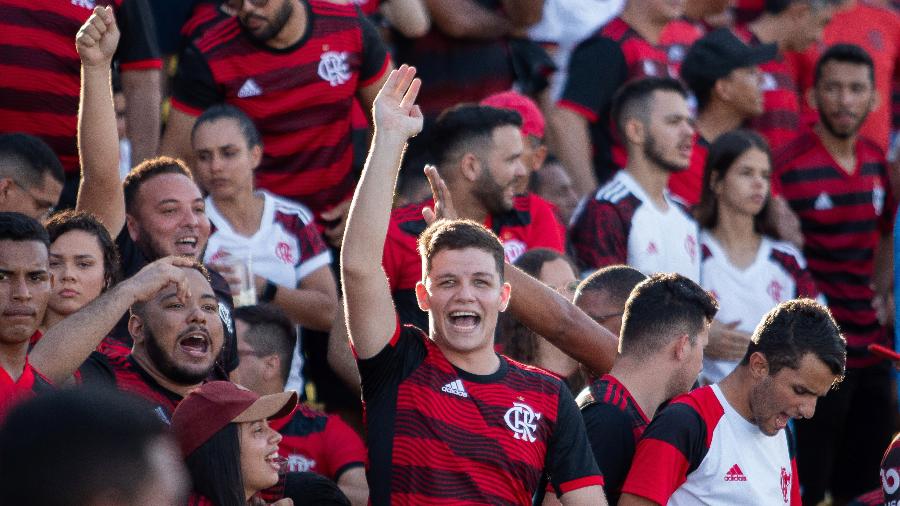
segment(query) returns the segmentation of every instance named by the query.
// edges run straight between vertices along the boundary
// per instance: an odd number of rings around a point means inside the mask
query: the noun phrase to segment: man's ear
[[[141,317],[130,310],[130,316],[128,322],[128,331],[135,343],[144,343],[144,323]]]
[[[673,342],[674,347],[673,348],[672,354],[676,360],[680,362],[684,360],[689,356],[691,344],[690,341],[690,336],[686,333],[679,335]]]
[[[768,376],[770,369],[767,358],[762,353],[757,351],[751,354],[749,361],[749,369],[754,379],[761,380]]]
[[[815,96],[815,86],[810,86],[812,87],[808,88],[805,94],[805,99],[809,107],[814,110],[818,110],[818,105]]]
[[[427,312],[430,308],[429,294],[425,286],[424,282],[420,281],[416,283],[415,291],[416,297],[419,308],[423,311]]]
[[[645,143],[646,133],[646,129],[643,121],[636,117],[632,117],[625,120],[624,127],[624,132],[621,133],[627,141],[637,145],[642,145]]]
[[[132,241],[137,242],[139,239],[139,228],[136,219],[131,215],[126,213],[126,224],[128,231],[130,237]]]
[[[459,168],[464,179],[465,179],[472,183],[478,180],[481,174],[482,169],[482,165],[477,156],[474,153],[468,152],[461,157],[459,164]]]
[[[537,171],[543,166],[548,154],[548,149],[546,145],[542,143],[538,148],[534,150],[534,167],[531,168],[532,171]]]
[[[281,358],[276,354],[272,354],[263,358],[264,367],[264,377],[267,381],[281,377]]]
[[[504,282],[501,288],[501,303],[499,308],[499,312],[505,312],[508,307],[510,301],[511,293],[511,287],[509,283]]]
[[[4,178],[0,178],[0,202],[7,202],[10,198],[9,193],[14,183],[12,179],[7,177],[2,177]]]

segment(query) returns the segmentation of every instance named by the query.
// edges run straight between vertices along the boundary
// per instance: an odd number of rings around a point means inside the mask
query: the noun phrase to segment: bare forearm
[[[347,220],[344,242],[345,247],[341,251],[341,269],[346,283],[346,274],[363,273],[370,275],[384,276],[380,263],[373,261],[373,253],[383,251],[392,206],[393,192],[403,152],[407,138],[387,132],[381,133],[376,131],[365,167],[354,197]]]
[[[78,123],[78,136],[77,141],[81,159],[82,177],[77,204],[78,209],[92,212],[101,218],[112,236],[116,236],[124,224],[124,198],[119,177],[119,145],[116,131],[116,122],[111,85],[111,71],[106,65],[82,67],[82,84]]]
[[[560,141],[558,147],[560,159],[569,172],[577,193],[581,196],[588,194],[596,188],[598,183],[593,169],[591,157],[591,143],[588,131],[588,124],[585,118],[565,108],[556,108],[552,116],[552,122],[556,130],[555,137]]]
[[[508,34],[513,28],[513,24],[505,17],[485,8],[471,0],[458,0],[452,3],[445,0],[425,0],[431,14],[433,23],[448,35],[458,38],[469,38],[492,39]]]
[[[382,13],[392,26],[408,38],[415,38],[423,36],[428,32],[431,26],[431,19],[427,10],[422,0],[393,0],[390,2],[382,4]]]
[[[50,328],[30,353],[29,359],[32,364],[52,381],[58,383],[70,377],[109,333],[134,301],[134,294],[127,283],[120,283],[77,312]]]
[[[160,135],[161,70],[140,70],[123,72],[122,77],[123,92],[126,98],[126,120],[128,136],[132,146],[132,155],[134,164],[156,156],[159,147]]]
[[[331,328],[336,312],[338,304],[336,295],[331,295],[312,289],[279,287],[275,297],[272,302],[283,310],[292,321],[302,326],[313,330],[326,331]]]
[[[342,306],[340,306],[329,337],[328,343],[327,360],[330,367],[344,383],[356,393],[361,393],[361,381],[357,365],[350,348],[350,343],[346,323]]]
[[[507,264],[504,272],[507,280],[512,287],[509,309],[517,319],[538,334],[545,338],[565,353],[591,369],[596,373],[605,373],[611,368],[617,352],[618,342],[615,336],[558,293],[515,267]]]
[[[361,468],[357,471],[353,469],[345,472],[338,480],[337,485],[350,501],[353,506],[364,506],[368,503],[369,495],[369,491],[364,474]]]

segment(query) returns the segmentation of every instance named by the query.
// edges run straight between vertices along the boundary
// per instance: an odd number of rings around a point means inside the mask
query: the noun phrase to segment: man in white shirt
[[[668,194],[667,186],[670,175],[687,169],[690,164],[694,133],[693,118],[688,106],[686,90],[675,79],[651,77],[631,82],[619,91],[614,101],[612,116],[628,150],[628,165],[582,204],[574,216],[569,239],[581,269],[590,271],[614,264],[628,264],[646,274],[658,272],[677,272],[694,281],[699,281],[699,256],[698,229],[696,223]]]

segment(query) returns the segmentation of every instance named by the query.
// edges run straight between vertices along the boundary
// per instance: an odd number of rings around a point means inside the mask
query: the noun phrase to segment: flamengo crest
[[[505,414],[504,419],[509,428],[514,432],[514,438],[534,443],[536,440],[534,433],[537,429],[536,421],[540,419],[541,413],[535,413],[531,407],[523,403],[518,402],[514,402],[512,407]]]
[[[347,82],[351,76],[350,67],[347,62],[348,52],[325,51],[322,55],[318,67],[318,75],[333,87],[341,85]]]

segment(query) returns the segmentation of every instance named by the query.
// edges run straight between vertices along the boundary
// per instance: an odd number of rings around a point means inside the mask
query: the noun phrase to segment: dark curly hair
[[[121,280],[121,272],[120,257],[117,247],[100,219],[90,213],[71,210],[56,212],[45,220],[44,225],[49,235],[51,244],[64,234],[71,231],[78,230],[83,231],[95,237],[102,251],[104,275],[103,293]]]

